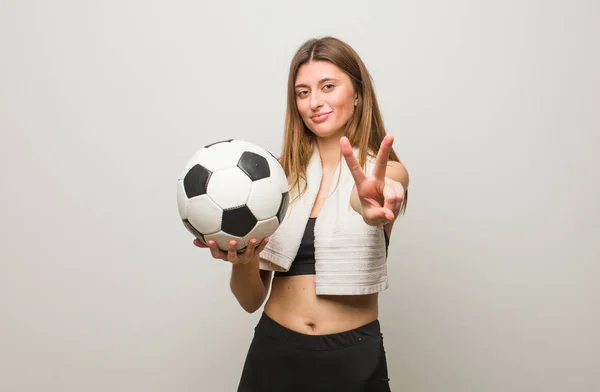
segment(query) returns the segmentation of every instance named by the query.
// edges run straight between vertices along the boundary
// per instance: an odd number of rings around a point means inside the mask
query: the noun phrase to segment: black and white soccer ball
[[[258,243],[275,232],[285,217],[289,201],[288,182],[282,167],[276,158],[268,151],[254,144],[240,140],[231,139],[216,142],[202,148],[189,160],[178,180],[177,199],[179,213],[185,227],[197,238],[204,243],[213,240],[221,250],[227,251],[230,239],[237,240],[237,252],[243,252],[251,238],[256,238]]]

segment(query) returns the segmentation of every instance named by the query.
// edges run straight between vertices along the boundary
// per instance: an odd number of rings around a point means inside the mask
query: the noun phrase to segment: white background
[[[600,54],[600,4],[596,1],[440,1],[364,2],[350,1],[254,2],[3,0],[0,4],[0,390],[5,391],[89,392],[104,391],[234,391],[259,312],[246,315],[229,291],[230,266],[192,245],[192,239],[179,220],[176,204],[176,179],[197,148],[216,140],[239,137],[280,154],[288,67],[296,48],[307,39],[331,34],[348,42],[358,51],[372,74],[388,131],[396,137],[395,148],[411,174],[409,209],[394,228],[389,260],[390,288],[381,295],[381,318],[393,390],[417,392],[600,391],[600,245],[600,157]]]

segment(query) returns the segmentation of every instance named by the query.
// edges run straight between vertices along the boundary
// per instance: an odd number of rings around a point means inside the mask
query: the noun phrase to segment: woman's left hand
[[[349,141],[346,137],[342,137],[340,141],[341,149],[347,164],[354,179],[357,193],[361,208],[361,215],[366,223],[373,226],[380,225],[385,225],[395,220],[399,213],[401,208],[405,193],[404,186],[399,182],[386,177],[386,173],[389,157],[393,142],[393,136],[387,135],[383,140],[377,156],[374,168],[371,176],[367,177],[364,173],[354,153]]]

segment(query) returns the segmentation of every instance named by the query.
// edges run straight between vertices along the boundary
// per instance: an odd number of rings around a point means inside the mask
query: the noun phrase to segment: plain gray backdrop
[[[381,318],[393,390],[417,392],[600,391],[600,248],[599,171],[600,125],[600,4],[596,1],[400,1],[203,2],[147,0],[95,1],[43,1],[5,0],[0,3],[0,390],[8,392],[190,391],[234,391],[259,312],[246,315],[229,290],[230,266],[192,245],[192,239],[179,220],[176,204],[176,180],[187,160],[204,144],[225,138],[245,139],[279,154],[282,140],[288,66],[297,47],[308,38],[332,35],[347,41],[359,52],[373,76],[385,123],[411,176],[408,212],[394,227],[389,258],[390,288],[381,295]]]

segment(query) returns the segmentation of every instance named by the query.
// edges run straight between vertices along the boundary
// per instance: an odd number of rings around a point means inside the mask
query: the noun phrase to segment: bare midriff
[[[271,292],[263,310],[270,318],[287,328],[305,334],[324,335],[342,332],[357,328],[378,318],[378,294],[360,295],[316,295],[315,275],[275,276],[272,280]],[[334,166],[324,169],[320,189],[312,209],[310,216],[317,217],[328,193],[322,190],[330,188]]]
[[[276,322],[287,328],[304,334],[321,335],[337,333],[357,328],[378,318],[378,294],[360,295],[317,295],[315,287],[315,275],[296,275],[292,276],[278,276],[273,278],[271,292],[264,309],[265,313]]]

